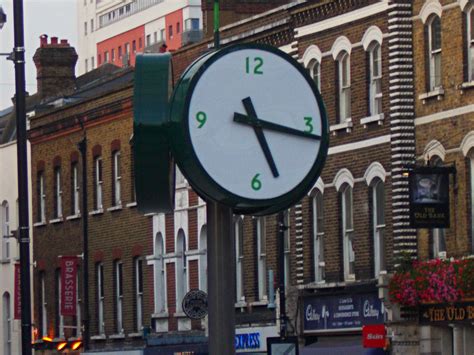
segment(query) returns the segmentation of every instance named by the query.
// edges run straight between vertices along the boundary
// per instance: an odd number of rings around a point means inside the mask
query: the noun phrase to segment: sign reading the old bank
[[[384,311],[383,306],[376,293],[369,293],[367,294],[341,295],[331,296],[321,296],[309,297],[304,300],[304,333],[323,332],[338,330],[360,330],[364,325],[377,324],[384,324]]]
[[[420,305],[419,310],[419,318],[420,324],[442,325],[454,323],[466,323],[471,324],[474,320],[474,302],[461,302],[463,303],[445,304],[430,304]]]

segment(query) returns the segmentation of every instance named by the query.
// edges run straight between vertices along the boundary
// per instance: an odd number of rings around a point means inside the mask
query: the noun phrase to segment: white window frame
[[[318,190],[312,198],[312,207],[313,229],[313,236],[314,270],[314,281],[320,283],[325,282],[325,270],[324,247],[324,226],[323,222],[324,212],[323,206],[324,206],[323,194]]]
[[[207,226],[203,225],[201,228],[199,240],[199,288],[207,293],[208,285],[208,277],[207,254]]]
[[[76,291],[76,336],[79,337],[82,335],[82,331],[81,312],[81,302],[79,290],[79,274],[77,271],[76,276],[76,286],[77,284]]]
[[[354,230],[353,223],[353,187],[347,184],[342,187],[341,193],[342,211],[343,255],[344,277],[344,281],[351,281],[355,280],[355,255],[353,247]]]
[[[38,197],[40,201],[39,205],[40,209],[38,212],[40,218],[39,222],[41,223],[45,223],[46,219],[45,205],[46,197],[45,191],[44,176],[44,172],[42,171],[38,173],[39,195]]]
[[[180,305],[188,289],[187,286],[187,260],[186,256],[187,246],[186,236],[183,230],[179,229],[176,241],[176,297],[176,304]]]
[[[55,187],[55,195],[56,213],[55,218],[62,218],[63,214],[62,207],[62,199],[61,178],[61,167],[57,166],[54,171]]]
[[[97,282],[97,297],[98,311],[97,309],[98,317],[98,331],[100,335],[105,334],[104,310],[104,301],[105,299],[103,282],[104,282],[103,278],[104,274],[104,266],[102,262],[97,264],[96,276]]]
[[[257,239],[258,271],[258,296],[260,301],[268,301],[267,272],[267,263],[266,256],[267,258],[266,249],[266,225],[264,217],[259,217],[256,222],[257,224]]]
[[[123,323],[123,264],[121,260],[116,260],[114,264],[115,282],[115,296],[116,318],[116,330],[117,334],[124,334]]]
[[[321,92],[321,62],[316,59],[314,59],[310,61],[309,65],[309,69],[310,75],[314,82],[319,92]]]
[[[467,56],[468,64],[467,62],[468,72],[468,81],[474,81],[474,24],[472,23],[474,19],[474,6],[471,6],[466,12],[466,36],[467,40],[466,42],[467,46],[466,51],[467,49]]]
[[[40,275],[40,284],[41,290],[40,288],[41,296],[41,305],[40,305],[42,313],[41,316],[42,316],[41,320],[42,332],[41,336],[47,336],[48,334],[47,310],[46,294],[45,285],[45,275],[43,271]]]
[[[470,190],[471,212],[471,242],[471,254],[474,254],[474,151],[473,151],[470,156]]]
[[[3,340],[4,345],[3,348],[3,355],[11,355],[12,345],[12,325],[11,298],[9,292],[4,292],[2,301],[3,301]]]
[[[136,320],[136,330],[140,333],[143,329],[143,259],[138,257],[134,259],[135,288]]]
[[[114,205],[117,206],[121,206],[122,203],[121,198],[121,155],[120,151],[115,151],[113,154],[113,172],[114,194]]]
[[[290,221],[290,210],[286,210],[283,212],[284,216],[283,219],[285,227],[284,234],[284,279],[285,287],[289,286],[291,282],[291,244]]]
[[[3,201],[1,206],[0,222],[2,242],[2,259],[7,260],[10,258],[10,249],[9,240],[11,235],[10,228],[10,210],[9,205],[7,201]]]
[[[372,189],[372,198],[373,206],[372,210],[373,214],[373,225],[374,247],[374,276],[377,278],[382,273],[386,273],[386,258],[385,249],[386,245],[385,240],[385,189],[384,183],[381,179],[376,179],[373,184]],[[380,199],[382,203],[378,203]],[[382,219],[378,217],[382,215]]]
[[[370,70],[370,90],[369,94],[370,106],[370,115],[373,116],[381,114],[383,112],[382,105],[382,46],[377,42],[375,40],[371,47],[369,52]]]
[[[166,291],[166,271],[165,267],[166,265],[164,259],[165,250],[163,234],[157,233],[155,241],[155,261],[154,266],[155,288],[155,313],[159,314],[167,312]]]
[[[433,23],[437,18],[440,22],[441,27],[441,19],[438,15],[433,14],[427,23],[428,28],[429,64],[429,88],[431,92],[442,87],[442,65],[441,61],[442,51],[442,46],[438,49],[433,49],[433,34],[434,30]],[[439,65],[437,66],[438,61]]]
[[[72,202],[73,210],[71,214],[76,215],[80,214],[80,207],[79,205],[80,201],[79,196],[80,190],[78,172],[78,163],[73,163],[72,166],[72,187],[73,191],[72,196],[73,200]]]
[[[343,123],[351,119],[351,80],[350,55],[347,51],[343,51],[337,56],[338,66],[338,84],[339,106],[339,112],[338,123]],[[346,78],[346,81],[343,79]]]
[[[61,295],[62,290],[61,279],[61,273],[60,271],[56,273],[57,291],[58,298],[57,303],[57,307],[58,307],[56,311],[58,312],[59,324],[58,328],[59,330],[59,336],[60,340],[65,338],[64,331],[64,317],[61,313],[62,302]]]
[[[94,170],[94,187],[96,190],[96,197],[95,206],[94,206],[96,210],[102,210],[103,208],[103,191],[102,187],[103,183],[103,170],[102,172],[103,166],[102,158],[101,156],[97,156],[94,160],[95,169]]]
[[[239,217],[234,221],[235,241],[236,265],[236,302],[244,302],[245,300],[243,285],[244,285],[243,274],[243,263],[244,259],[243,244],[243,217]]]

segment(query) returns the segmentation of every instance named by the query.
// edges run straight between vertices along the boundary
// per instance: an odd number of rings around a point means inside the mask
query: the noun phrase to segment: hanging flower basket
[[[389,295],[391,302],[406,306],[415,306],[421,303],[450,303],[474,296],[474,259],[468,258],[456,260],[443,260],[437,259],[423,262],[413,261],[410,269],[396,272],[389,283]]]

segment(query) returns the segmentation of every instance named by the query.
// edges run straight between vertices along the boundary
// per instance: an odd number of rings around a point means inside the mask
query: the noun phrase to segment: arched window
[[[113,175],[112,188],[112,200],[113,206],[121,206],[122,203],[121,198],[121,154],[120,150],[115,150],[112,154],[112,171]]]
[[[64,317],[61,313],[61,269],[56,269],[55,276],[56,289],[56,293],[55,297],[56,299],[56,307],[55,311],[56,311],[55,317],[56,325],[56,333],[55,331],[56,338],[64,339]]]
[[[45,275],[44,271],[39,272],[39,277],[40,289],[38,293],[39,299],[38,305],[39,305],[40,322],[39,327],[40,325],[40,335],[43,336],[47,336],[48,334],[47,311],[46,290],[45,285]]]
[[[10,294],[7,291],[3,295],[3,352],[4,355],[11,355],[12,331],[12,327]]]
[[[177,236],[176,241],[176,300],[177,304],[181,304],[182,300],[187,292],[187,275],[186,244],[186,238],[183,230],[180,229]]]
[[[375,41],[374,41],[369,48],[370,79],[369,88],[369,99],[370,115],[373,116],[378,115],[382,113],[382,56],[381,45]]]
[[[165,274],[164,251],[164,242],[162,234],[158,233],[155,240],[155,262],[154,266],[155,288],[155,313],[166,313],[166,297]]]
[[[311,60],[308,67],[310,74],[310,75],[313,79],[316,86],[321,93],[321,65],[319,61],[315,59],[314,59],[312,60]]]
[[[386,270],[385,244],[385,194],[383,181],[377,178],[371,183],[372,197],[372,209],[373,231],[374,253],[374,276],[378,277],[381,272]]]
[[[352,187],[348,184],[344,184],[341,188],[342,225],[343,253],[344,280],[355,280],[355,255],[353,245],[354,230],[353,223],[353,200]]]
[[[10,248],[9,244],[10,232],[10,214],[9,205],[7,201],[3,201],[2,205],[0,207],[0,223],[2,242],[2,259],[6,260],[10,258]]]
[[[244,246],[243,221],[243,217],[239,217],[234,221],[235,235],[235,241],[236,263],[236,302],[245,301],[244,290],[243,274]]]
[[[474,254],[474,149],[472,149],[469,158],[469,164],[470,172],[469,170],[470,182],[470,216],[471,238],[471,254]]]
[[[291,282],[291,258],[290,239],[291,235],[290,230],[290,215],[289,210],[285,210],[283,220],[286,227],[284,234],[284,271],[285,275],[284,276],[285,286],[288,286]]]
[[[199,257],[199,283],[200,289],[207,292],[207,282],[208,278],[207,269],[207,226],[203,225],[201,229],[199,241],[200,256]]]
[[[123,264],[121,260],[115,260],[114,263],[114,275],[113,273],[115,288],[114,286],[115,302],[115,326],[117,334],[123,334],[124,331],[123,326]]]
[[[60,166],[56,166],[54,170],[54,218],[59,219],[57,218],[62,218],[63,213],[62,210],[62,177],[61,168]]]
[[[343,123],[347,120],[351,118],[351,84],[350,61],[350,56],[348,52],[342,51],[337,57],[337,74],[338,96],[338,122]]]
[[[313,233],[313,249],[314,271],[314,280],[317,282],[324,282],[325,278],[325,270],[324,247],[324,220],[323,199],[323,195],[318,189],[312,197],[311,201],[312,205]]]
[[[143,259],[139,257],[134,257],[134,267],[135,299],[135,319],[136,323],[135,325],[137,333],[143,330],[143,296],[144,296],[143,289]]]
[[[40,223],[45,223],[46,221],[46,214],[45,210],[46,196],[45,190],[44,175],[44,171],[39,171],[37,175],[37,222]]]
[[[104,309],[105,305],[104,280],[104,266],[102,262],[96,263],[96,279],[97,301],[97,323],[98,321],[97,328],[99,334],[105,334]]]
[[[428,19],[425,32],[427,37],[426,40],[428,51],[426,61],[428,65],[428,71],[427,69],[428,79],[428,89],[432,91],[442,86],[442,78],[441,55],[441,21],[440,17],[433,13]]]
[[[266,249],[266,236],[265,217],[259,217],[256,222],[257,235],[257,239],[258,271],[258,290],[259,300],[267,300],[267,280]]]

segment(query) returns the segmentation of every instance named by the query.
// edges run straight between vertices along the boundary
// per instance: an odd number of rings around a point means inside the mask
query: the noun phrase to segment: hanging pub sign
[[[411,227],[416,228],[449,228],[450,224],[449,205],[449,174],[454,172],[454,168],[450,167],[416,167],[410,174],[410,217]]]
[[[63,256],[61,259],[61,315],[66,316],[76,316],[77,291],[77,272],[78,258],[75,256]]]
[[[419,322],[423,325],[446,325],[456,323],[463,323],[471,325],[474,321],[474,302],[470,301],[471,302],[460,302],[449,304],[423,304],[419,306]]]

